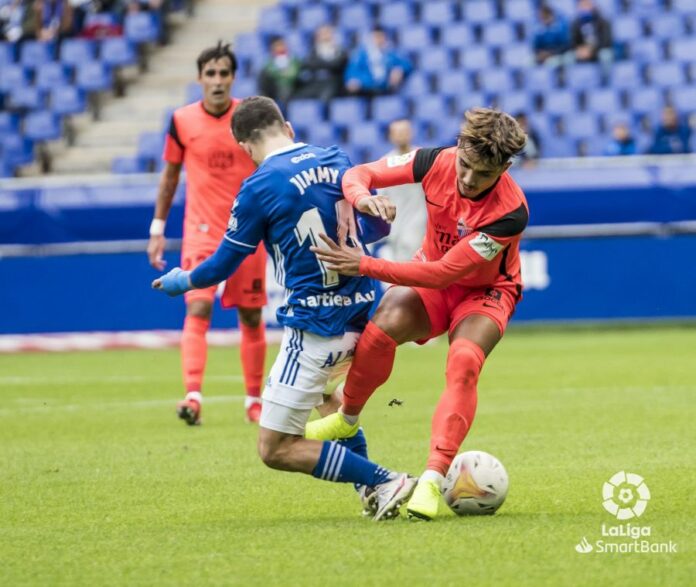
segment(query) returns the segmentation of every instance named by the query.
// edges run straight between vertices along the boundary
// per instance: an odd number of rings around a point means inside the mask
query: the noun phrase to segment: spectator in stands
[[[612,133],[612,138],[604,149],[603,154],[607,156],[624,156],[635,155],[637,152],[636,142],[627,123],[623,122],[618,122],[613,126]]]
[[[526,113],[520,112],[514,116],[521,129],[525,132],[527,137],[524,149],[516,156],[515,163],[526,167],[533,166],[535,162],[540,156],[540,142],[539,137],[535,130],[530,127]]]
[[[28,10],[31,14],[31,0],[13,0],[10,2],[0,6],[0,41],[18,42],[25,37],[25,17]]]
[[[37,20],[37,24],[36,28],[37,32],[36,38],[41,41],[58,41],[72,34],[73,20],[72,6],[68,0],[37,0],[34,4],[34,13]]]
[[[594,4],[594,0],[578,0],[576,17],[571,26],[571,33],[572,55],[577,62],[595,62],[610,63],[613,58],[611,25],[601,14],[599,10]]]
[[[260,93],[273,99],[284,107],[293,95],[296,85],[301,62],[290,54],[289,48],[284,38],[277,36],[272,39],[269,46],[270,56],[260,73],[258,83]]]
[[[378,191],[380,195],[388,196],[397,207],[397,214],[384,248],[379,255],[393,261],[409,261],[420,247],[425,231],[427,212],[425,205],[425,198],[421,185],[417,183],[389,187]],[[405,155],[417,148],[412,144],[413,134],[411,124],[407,119],[394,120],[389,126],[389,140],[394,149],[385,156],[397,158]]]
[[[561,15],[556,13],[550,6],[543,4],[539,10],[539,21],[534,34],[533,47],[537,64],[545,63],[551,66],[560,65],[562,55],[566,53],[570,47],[570,32],[567,20]]]
[[[379,27],[375,27],[369,34],[365,42],[358,47],[351,56],[345,74],[345,87],[349,94],[372,96],[390,93],[397,90],[413,67],[408,60],[389,47],[386,32]]]
[[[690,129],[687,124],[679,120],[679,115],[673,107],[668,106],[663,109],[661,119],[661,123],[656,130],[652,145],[650,151],[651,154],[680,154],[689,152]]]
[[[336,40],[333,27],[324,24],[315,31],[313,48],[307,58],[302,62],[298,77],[298,88],[294,97],[301,98],[315,98],[327,102],[337,95],[342,91],[343,77],[347,62],[347,54],[343,48],[339,46]]]

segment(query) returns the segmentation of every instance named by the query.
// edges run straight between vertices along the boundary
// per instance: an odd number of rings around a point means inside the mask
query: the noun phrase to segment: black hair
[[[285,124],[285,120],[276,102],[270,98],[262,96],[254,96],[245,99],[235,108],[231,123],[232,132],[237,142],[256,142],[260,140],[264,131],[272,126],[282,129]]]
[[[226,58],[230,60],[232,76],[235,76],[238,66],[237,59],[230,47],[230,44],[224,44],[220,40],[217,45],[218,46],[207,48],[201,52],[197,59],[197,66],[199,75],[201,75],[205,64],[212,60],[216,60]]]

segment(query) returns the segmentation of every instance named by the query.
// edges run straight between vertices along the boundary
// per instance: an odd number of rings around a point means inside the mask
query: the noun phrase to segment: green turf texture
[[[694,496],[695,463],[694,402],[696,395],[696,328],[667,327],[643,329],[512,329],[489,360],[480,379],[478,416],[463,448],[485,450],[501,458],[511,478],[508,500],[494,517],[457,518],[442,505],[440,518],[430,523],[397,520],[378,524],[363,518],[353,487],[265,469],[255,454],[256,428],[243,422],[241,373],[236,349],[211,349],[203,427],[189,428],[174,417],[174,403],[180,397],[179,360],[177,350],[0,355],[1,411],[0,585],[544,585],[693,585],[696,569],[694,550],[696,503]],[[426,461],[431,413],[444,383],[445,341],[423,346],[407,345],[400,349],[392,378],[369,402],[363,418],[372,457],[385,466],[420,473]],[[646,512],[635,524],[652,526],[651,540],[677,542],[678,554],[578,554],[573,547],[583,538],[599,540],[601,524],[617,524],[601,506],[601,485],[620,469],[642,474],[653,495]],[[403,401],[402,406],[387,406],[393,397]]]

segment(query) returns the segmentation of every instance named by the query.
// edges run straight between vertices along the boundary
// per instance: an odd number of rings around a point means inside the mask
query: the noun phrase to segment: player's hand
[[[160,271],[164,270],[166,266],[166,262],[163,258],[165,247],[165,237],[162,235],[154,235],[150,237],[147,248],[147,253],[151,266]]]
[[[359,271],[360,261],[364,254],[361,247],[340,246],[324,233],[319,235],[325,245],[310,247],[310,249],[325,266],[329,270],[335,271],[343,275],[352,276],[356,276],[360,275]]]
[[[382,218],[386,222],[391,223],[395,219],[396,213],[396,205],[386,196],[377,196],[364,197],[356,203],[355,208],[359,211],[363,213]]]
[[[358,242],[357,233],[357,229],[354,209],[347,200],[341,199],[336,203],[337,223],[338,244],[343,245],[347,244],[349,238],[353,242]]]
[[[156,279],[152,282],[152,288],[164,291],[168,295],[172,297],[183,294],[193,288],[190,279],[190,271],[185,271],[178,267],[176,267],[160,278]]]

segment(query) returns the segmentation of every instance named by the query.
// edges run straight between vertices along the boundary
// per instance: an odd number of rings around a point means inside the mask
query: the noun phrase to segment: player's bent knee
[[[210,319],[212,312],[212,303],[206,300],[194,300],[187,303],[187,315],[205,319]]]
[[[290,458],[292,450],[293,438],[285,436],[278,438],[265,438],[263,435],[259,437],[258,446],[258,453],[263,463],[270,468],[281,470],[288,470],[290,465]]]
[[[238,310],[238,314],[240,322],[246,326],[253,328],[259,327],[262,317],[262,310],[255,308],[241,308],[241,306]]]
[[[465,344],[467,345],[459,344],[451,346],[447,358],[446,373],[447,379],[461,379],[466,384],[475,384],[478,379],[483,363],[484,356],[482,351],[472,343]]]

